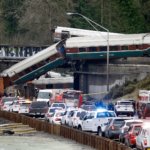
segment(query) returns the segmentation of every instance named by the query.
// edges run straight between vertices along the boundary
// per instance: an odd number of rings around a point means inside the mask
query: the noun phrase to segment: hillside
[[[93,29],[82,17],[78,16],[74,16],[70,17],[65,14],[69,11],[72,12],[77,12],[86,16],[90,18],[111,31],[111,32],[130,33],[145,33],[150,31],[150,15],[149,11],[150,5],[150,0],[129,0],[125,1],[115,0],[89,0],[91,1],[83,0],[0,0],[0,22],[1,20],[0,29],[1,34],[0,39],[0,44],[25,45],[47,45],[52,43],[52,38],[51,29],[57,26],[69,26],[78,28],[89,29]],[[98,30],[103,30],[99,29],[97,26]]]
[[[126,83],[122,86],[117,86],[112,89],[110,93],[112,93],[114,94],[111,94],[113,100],[114,99],[121,99],[119,98],[126,99],[131,98],[137,100],[138,98],[139,90],[150,90],[150,76],[147,76],[146,78],[142,80],[137,82],[138,81],[128,82]]]

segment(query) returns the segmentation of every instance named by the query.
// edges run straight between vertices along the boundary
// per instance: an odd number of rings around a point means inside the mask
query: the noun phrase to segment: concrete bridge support
[[[131,81],[136,80],[138,83],[138,81],[143,79],[144,78],[148,75],[150,75],[150,60],[147,58],[132,58],[128,59],[112,60],[111,59],[109,66],[109,87],[110,89],[116,85],[121,85],[127,81]],[[79,90],[83,90],[85,94],[86,93],[96,93],[91,95],[92,97],[99,98],[107,93],[107,80],[106,63],[104,62],[96,61],[94,62],[87,62],[83,65],[81,64],[80,70],[75,73],[78,77]],[[98,93],[102,93],[103,94],[98,94]]]

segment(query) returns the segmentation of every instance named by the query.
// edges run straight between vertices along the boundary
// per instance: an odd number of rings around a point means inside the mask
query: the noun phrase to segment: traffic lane
[[[62,137],[52,135],[44,133],[45,132],[38,132],[38,133],[26,136],[0,136],[0,149],[5,150],[17,150],[15,149],[23,150],[27,150],[25,149],[32,150],[40,150],[42,149],[47,150],[51,149],[52,150],[59,150],[63,149],[72,150],[84,150],[82,149],[91,150],[96,150],[88,146],[80,144],[74,141],[67,139],[66,139]]]

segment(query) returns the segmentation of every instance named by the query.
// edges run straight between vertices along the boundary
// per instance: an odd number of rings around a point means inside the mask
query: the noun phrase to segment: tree
[[[104,0],[89,0],[91,1],[85,0],[79,0],[74,2],[75,4],[75,12],[81,13],[82,14],[95,21],[105,27],[114,32],[131,33],[135,33],[148,32],[150,28],[150,12],[149,14],[150,1],[148,0]],[[72,27],[88,29],[92,29],[87,22],[83,21],[83,17],[82,20],[78,17],[73,17],[73,18],[69,20],[71,24]]]
[[[5,32],[7,35],[11,36],[16,33],[18,32],[19,28],[18,23],[20,18],[22,14],[22,10],[20,9],[24,0],[1,0],[1,9],[2,17],[4,22],[4,26]]]
[[[116,5],[118,6],[119,12],[118,10],[119,17],[116,18],[116,20],[121,19],[120,30],[121,32],[128,33],[137,33],[144,32],[145,28],[144,18],[143,17],[141,13],[140,12],[140,6],[138,2],[134,0],[123,0],[125,1],[120,0],[116,0]]]
[[[94,14],[96,14],[96,9],[94,9],[95,5],[95,2],[92,0],[93,1],[83,0],[79,0],[75,2],[74,3],[74,11],[86,16],[86,17],[91,18],[91,19],[96,21],[97,20],[96,17],[98,17]],[[72,16],[72,18],[69,18],[69,21],[71,25],[71,27],[86,29],[90,29],[94,30],[93,29],[89,24],[89,23],[86,22],[88,21],[85,21],[82,17],[78,16]]]

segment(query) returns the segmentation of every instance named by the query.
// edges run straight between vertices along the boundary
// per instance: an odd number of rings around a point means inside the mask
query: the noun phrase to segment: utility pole
[[[104,10],[104,2],[105,1],[101,0],[101,23],[103,26],[103,16],[104,12],[103,14]]]
[[[108,9],[109,21],[109,27],[111,30],[111,20],[112,10],[111,12],[112,8],[111,10],[112,6],[111,8],[112,4],[112,1],[109,1],[108,4],[109,5]]]

